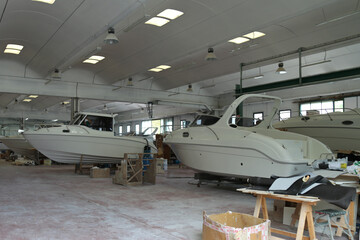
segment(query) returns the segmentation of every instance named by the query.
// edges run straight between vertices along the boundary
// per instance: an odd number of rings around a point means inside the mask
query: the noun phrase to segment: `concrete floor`
[[[170,239],[201,239],[202,227],[202,214],[204,210],[208,213],[220,213],[229,211],[252,214],[256,199],[252,196],[240,193],[229,187],[218,187],[214,184],[202,185],[199,189],[194,183],[192,170],[186,169],[169,169],[168,175],[158,175],[156,185],[149,185],[129,187],[112,184],[111,178],[103,179],[95,179],[85,175],[74,174],[74,166],[64,165],[42,166],[13,166],[3,160],[0,160],[0,240],[35,239],[145,239],[153,240]]]

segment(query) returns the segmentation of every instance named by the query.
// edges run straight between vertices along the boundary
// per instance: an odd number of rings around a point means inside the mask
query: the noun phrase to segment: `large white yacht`
[[[31,131],[24,132],[25,138],[37,149],[43,154],[53,160],[62,163],[70,163],[75,164],[80,163],[116,163],[121,161],[124,157],[124,153],[143,153],[145,145],[150,148],[150,152],[155,153],[157,150],[153,143],[151,136],[116,136],[113,130],[114,124],[114,115],[108,114],[84,113],[78,113],[70,123],[69,125],[63,125],[56,127],[46,127]]]
[[[324,114],[316,114],[305,116],[295,117],[281,121],[273,125],[276,128],[286,131],[303,134],[317,139],[330,147],[333,151],[342,150],[360,150],[360,109],[354,109],[344,112],[335,112]]]
[[[204,126],[192,125],[188,128],[175,131],[167,136],[165,140],[166,144],[170,145],[175,154],[182,163],[198,171],[219,175],[240,177],[245,176],[251,176],[269,178],[272,176],[278,176],[285,177],[300,174],[312,170],[311,163],[325,155],[331,154],[331,150],[325,145],[319,141],[310,137],[294,133],[280,131],[272,127],[272,120],[276,113],[281,103],[280,98],[265,95],[255,94],[249,94],[237,98],[228,108],[220,119],[213,118],[209,121],[210,125]],[[260,98],[267,101],[272,101],[274,106],[269,115],[260,123],[256,125],[244,126],[248,122],[244,119],[239,119],[238,124],[233,124],[231,121],[238,106],[245,103],[245,100],[249,100],[252,98]]]

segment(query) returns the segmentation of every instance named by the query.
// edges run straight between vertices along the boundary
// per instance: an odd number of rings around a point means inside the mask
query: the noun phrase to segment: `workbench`
[[[269,217],[266,202],[266,198],[288,201],[297,203],[299,212],[293,215],[299,215],[298,225],[296,234],[291,232],[286,231],[274,228],[271,228],[271,232],[289,237],[293,237],[297,240],[304,239],[316,239],[315,232],[312,210],[312,207],[316,205],[320,200],[320,199],[316,197],[300,196],[279,194],[275,194],[271,192],[267,191],[263,191],[243,188],[236,190],[238,191],[255,195],[257,198],[253,217],[259,217],[260,213],[260,210],[262,210],[262,214],[264,219],[269,219]],[[310,237],[303,236],[304,231],[305,223],[307,223],[307,227],[309,232]]]

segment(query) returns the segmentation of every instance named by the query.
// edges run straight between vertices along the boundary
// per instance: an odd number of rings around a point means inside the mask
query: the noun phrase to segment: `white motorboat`
[[[10,150],[9,149],[6,145],[1,142],[1,137],[0,139],[0,151],[6,150]]]
[[[37,156],[37,150],[22,136],[24,135],[16,135],[12,136],[5,136],[0,138],[0,141],[4,144],[10,149],[17,154],[21,155],[33,160],[36,160]]]
[[[188,128],[175,131],[168,135],[164,142],[170,146],[179,160],[184,164],[196,170],[216,175],[242,177],[249,176],[268,178],[272,176],[278,176],[285,177],[300,174],[312,170],[311,163],[315,160],[320,159],[322,154],[331,154],[331,150],[325,145],[319,141],[310,137],[293,133],[281,131],[273,128],[271,123],[281,103],[280,98],[265,95],[255,94],[249,94],[237,98],[229,107],[221,118],[216,123],[206,126],[200,126],[192,125]],[[241,126],[231,124],[231,120],[236,108],[250,98],[262,98],[268,100],[272,100],[274,104],[271,114],[256,126],[244,127],[244,123],[249,123],[244,119],[240,119]]]
[[[37,149],[43,154],[53,160],[62,163],[69,163],[73,164],[84,163],[119,163],[124,157],[124,153],[143,153],[145,145],[151,148],[149,152],[155,153],[157,150],[149,136],[115,136],[113,131],[114,115],[106,114],[84,113],[78,113],[70,123],[69,125],[63,125],[56,127],[42,128],[32,131],[28,131],[24,132],[25,138]]]
[[[278,129],[301,134],[309,136],[318,140],[329,146],[331,150],[335,151],[340,150],[360,150],[360,109],[351,109],[353,110],[342,112],[335,112],[324,114],[315,114],[313,115],[296,117],[284,120],[274,124],[274,127]]]

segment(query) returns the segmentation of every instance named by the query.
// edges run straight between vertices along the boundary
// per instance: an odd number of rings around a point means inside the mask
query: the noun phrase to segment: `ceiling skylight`
[[[156,16],[161,17],[173,20],[179,17],[185,13],[182,12],[177,10],[171,9],[167,9],[163,11]]]
[[[95,64],[104,59],[106,57],[94,55],[92,56],[87,59],[82,62],[85,63]]]
[[[249,38],[250,39],[255,39],[263,36],[267,34],[261,32],[255,31],[250,33],[249,33],[245,35],[242,36]]]
[[[168,65],[160,65],[156,67],[148,70],[148,71],[157,72],[162,72],[160,71],[166,70],[172,67]]]
[[[5,48],[4,53],[16,54],[20,54],[20,53],[24,46],[16,44],[7,44],[6,49]]]
[[[37,98],[39,96],[37,95],[29,95],[29,98]]]
[[[49,4],[52,4],[56,1],[54,0],[33,0],[31,1],[41,2]]]
[[[26,98],[22,100],[25,102],[31,102],[32,100],[33,99],[28,99]]]
[[[234,44],[239,44],[249,41],[249,39],[242,37],[238,37],[236,38],[235,38],[231,40],[227,41],[229,42],[236,43]]]
[[[163,18],[158,17],[154,17],[145,22],[145,24],[155,25],[156,26],[160,27],[168,23],[170,20]]]

